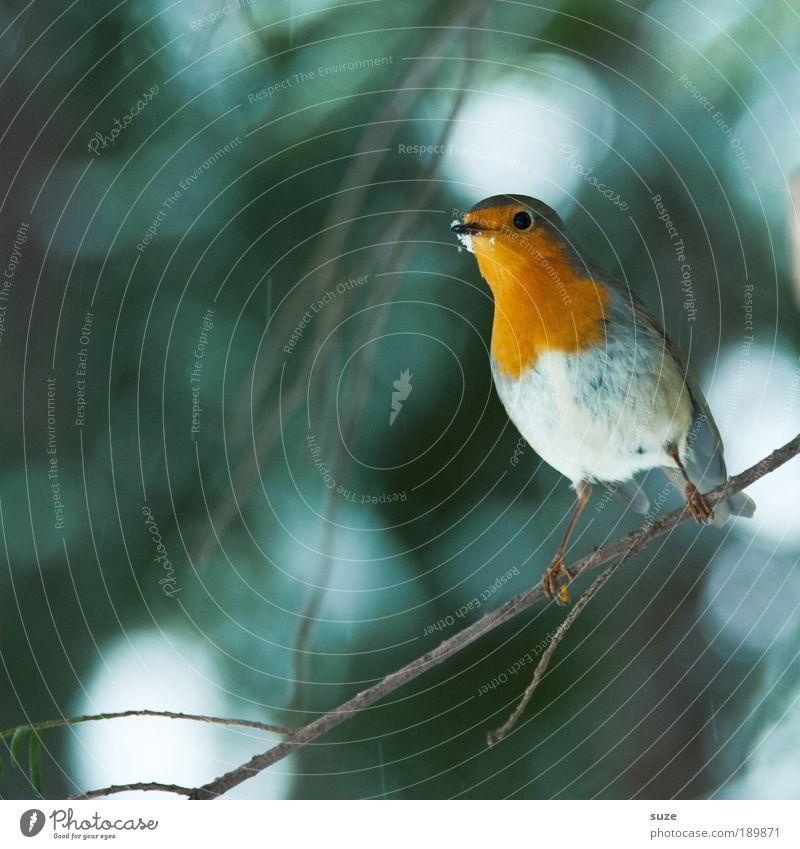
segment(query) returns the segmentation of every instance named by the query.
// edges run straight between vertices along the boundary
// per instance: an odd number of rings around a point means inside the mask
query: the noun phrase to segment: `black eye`
[[[532,219],[529,213],[525,211],[521,211],[516,213],[513,219],[513,223],[516,228],[520,230],[527,230],[531,225]]]

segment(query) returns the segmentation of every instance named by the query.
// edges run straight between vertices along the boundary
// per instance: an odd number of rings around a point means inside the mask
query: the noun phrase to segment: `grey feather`
[[[634,511],[643,515],[647,513],[650,508],[650,502],[648,497],[641,485],[634,480],[630,480],[613,484],[614,488],[613,491],[615,496],[624,504]],[[611,487],[607,483],[606,487]]]
[[[702,494],[724,483],[728,477],[724,456],[724,448],[719,431],[695,373],[680,351],[660,325],[649,313],[637,296],[630,292],[631,305],[637,320],[643,320],[658,331],[667,350],[683,375],[692,403],[692,425],[687,436],[685,453],[682,458],[689,478]],[[744,493],[739,493],[716,504],[714,511],[713,524],[720,527],[731,514],[752,518],[755,511],[755,502]],[[685,482],[679,471],[673,468],[662,467],[663,472],[672,480],[679,492],[683,491]]]

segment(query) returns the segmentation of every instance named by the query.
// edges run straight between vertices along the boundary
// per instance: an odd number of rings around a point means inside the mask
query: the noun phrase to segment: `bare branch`
[[[237,768],[192,791],[191,799],[216,798],[307,744],[355,715],[430,669],[446,660],[487,633],[529,608],[544,596],[538,583],[529,590],[519,594],[420,657],[303,727],[293,732],[289,738]],[[673,529],[690,517],[686,505],[663,516],[577,561],[571,568],[576,575],[592,570],[609,561],[621,558],[627,559],[644,548],[655,538]],[[712,506],[722,498],[734,494],[785,463],[800,453],[800,433],[793,440],[705,496]]]
[[[194,789],[172,784],[164,784],[157,782],[138,782],[122,785],[114,785],[89,791],[68,798],[76,800],[84,800],[106,796],[129,791],[163,791],[191,797]]]
[[[19,725],[0,732],[0,739],[11,737],[18,728],[27,728],[38,732],[52,728],[94,721],[132,717],[159,717],[172,719],[189,720],[228,726],[245,727],[285,735],[291,734],[291,730],[284,727],[252,720],[236,719],[145,709],[132,709],[126,711],[64,717]]]

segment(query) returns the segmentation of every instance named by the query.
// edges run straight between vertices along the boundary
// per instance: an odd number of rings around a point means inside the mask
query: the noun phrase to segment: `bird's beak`
[[[460,235],[474,235],[481,232],[481,228],[473,224],[454,222],[451,225],[451,231]]]

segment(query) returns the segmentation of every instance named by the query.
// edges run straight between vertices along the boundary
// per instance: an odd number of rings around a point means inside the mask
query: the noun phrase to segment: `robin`
[[[658,466],[683,493],[692,516],[701,523],[723,524],[730,514],[752,517],[756,504],[741,492],[711,507],[702,494],[727,480],[722,441],[706,400],[681,353],[636,295],[590,259],[577,243],[557,213],[542,201],[522,195],[497,195],[481,201],[450,226],[466,249],[476,256],[480,272],[492,290],[495,303],[491,345],[491,366],[496,389],[510,419],[539,456],[571,481],[578,500],[559,548],[541,583],[546,596],[563,604],[569,601],[568,583],[574,577],[563,561],[569,540],[595,483],[606,485],[642,514],[649,510],[648,498],[633,478],[638,473]]]

